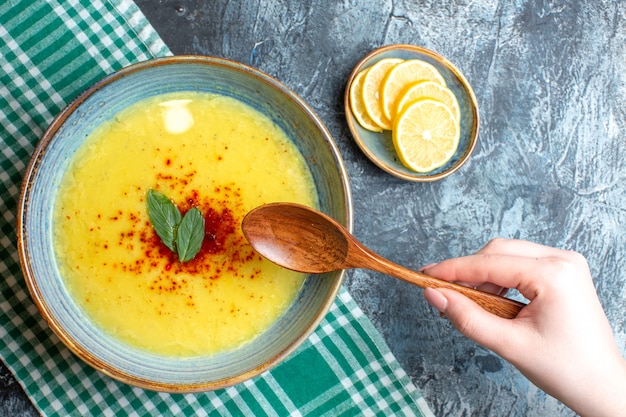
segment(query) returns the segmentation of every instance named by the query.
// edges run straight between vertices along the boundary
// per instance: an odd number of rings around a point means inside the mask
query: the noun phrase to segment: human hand
[[[487,312],[462,294],[450,289],[425,289],[424,295],[428,302],[447,316],[462,334],[493,351],[515,366],[536,385],[583,416],[617,416],[626,414],[626,364],[615,342],[611,328],[597,296],[586,260],[582,255],[525,241],[502,239],[494,239],[474,255],[447,260],[421,269],[425,274],[451,281],[461,282],[496,293],[502,288],[515,288],[530,301],[515,319],[504,319]]]

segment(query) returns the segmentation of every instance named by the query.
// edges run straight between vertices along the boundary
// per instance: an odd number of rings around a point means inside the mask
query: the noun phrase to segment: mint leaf
[[[205,234],[205,220],[199,208],[193,207],[183,217],[179,210],[173,202],[163,194],[152,189],[148,191],[147,201],[149,218],[155,231],[165,245],[173,252],[177,253],[180,262],[186,262],[193,259],[197,255],[201,248]]]
[[[185,262],[194,258],[201,248],[205,233],[205,220],[202,214],[198,208],[194,207],[187,212],[178,226],[176,241],[176,246],[180,263],[181,262]]]
[[[176,252],[176,237],[178,225],[181,223],[182,217],[180,212],[174,203],[162,193],[151,189],[148,193],[147,198],[148,214],[153,227],[155,231],[165,245],[174,252]]]

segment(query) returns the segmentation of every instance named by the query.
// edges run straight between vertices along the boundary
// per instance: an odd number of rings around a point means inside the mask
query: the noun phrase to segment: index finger
[[[508,288],[517,288],[526,298],[533,299],[540,286],[541,276],[534,272],[542,269],[542,258],[530,257],[523,257],[512,255],[478,254],[443,261],[424,270],[425,274],[451,281],[471,282],[477,284],[489,283]]]
[[[529,241],[516,239],[498,238],[494,238],[488,242],[485,246],[478,251],[477,254],[490,254],[507,255],[529,257],[537,257],[541,258],[546,257],[554,257],[563,256],[566,251],[552,247],[543,245]]]

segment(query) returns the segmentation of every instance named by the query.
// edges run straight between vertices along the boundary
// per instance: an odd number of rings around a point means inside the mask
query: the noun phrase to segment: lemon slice
[[[351,84],[349,93],[350,107],[353,114],[358,123],[364,128],[373,132],[381,132],[383,129],[373,121],[366,111],[363,99],[363,83],[365,75],[369,69],[361,71],[356,75]]]
[[[384,58],[370,67],[364,77],[363,84],[363,101],[366,112],[373,121],[377,125],[384,129],[388,130],[392,128],[391,120],[384,115],[380,98],[381,84],[387,72],[396,65],[404,61],[398,58]]]
[[[400,159],[405,166],[413,171],[422,173],[429,172],[445,164],[454,154],[458,148],[460,133],[460,127],[451,110],[443,103],[430,99],[420,99],[409,104],[398,116],[395,122],[392,134],[393,143]]]
[[[403,89],[396,101],[394,115],[401,113],[404,108],[409,103],[421,98],[428,98],[439,101],[448,106],[455,116],[456,121],[460,120],[460,110],[456,96],[449,88],[445,87],[438,83],[433,81],[420,81],[418,82],[410,83]]]
[[[403,89],[410,83],[421,81],[433,81],[446,87],[445,80],[438,70],[431,64],[421,60],[415,59],[411,59],[396,65],[386,73],[381,85],[380,98],[383,114],[387,120],[393,120],[394,115],[395,103]]]

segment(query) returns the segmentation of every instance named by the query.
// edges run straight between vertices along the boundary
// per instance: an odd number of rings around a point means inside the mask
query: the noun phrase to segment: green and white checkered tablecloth
[[[395,415],[432,416],[420,393],[411,382],[379,334],[346,291],[342,290],[327,317],[302,347],[281,365],[251,380],[223,390],[198,394],[170,394],[148,391],[126,385],[101,374],[74,356],[51,331],[30,299],[19,265],[16,243],[16,210],[22,176],[33,149],[44,130],[60,110],[87,87],[107,74],[133,63],[170,53],[134,3],[128,0],[1,0],[0,5],[0,205],[0,354],[39,411],[46,416],[191,415],[295,415],[330,416],[347,415]]]

